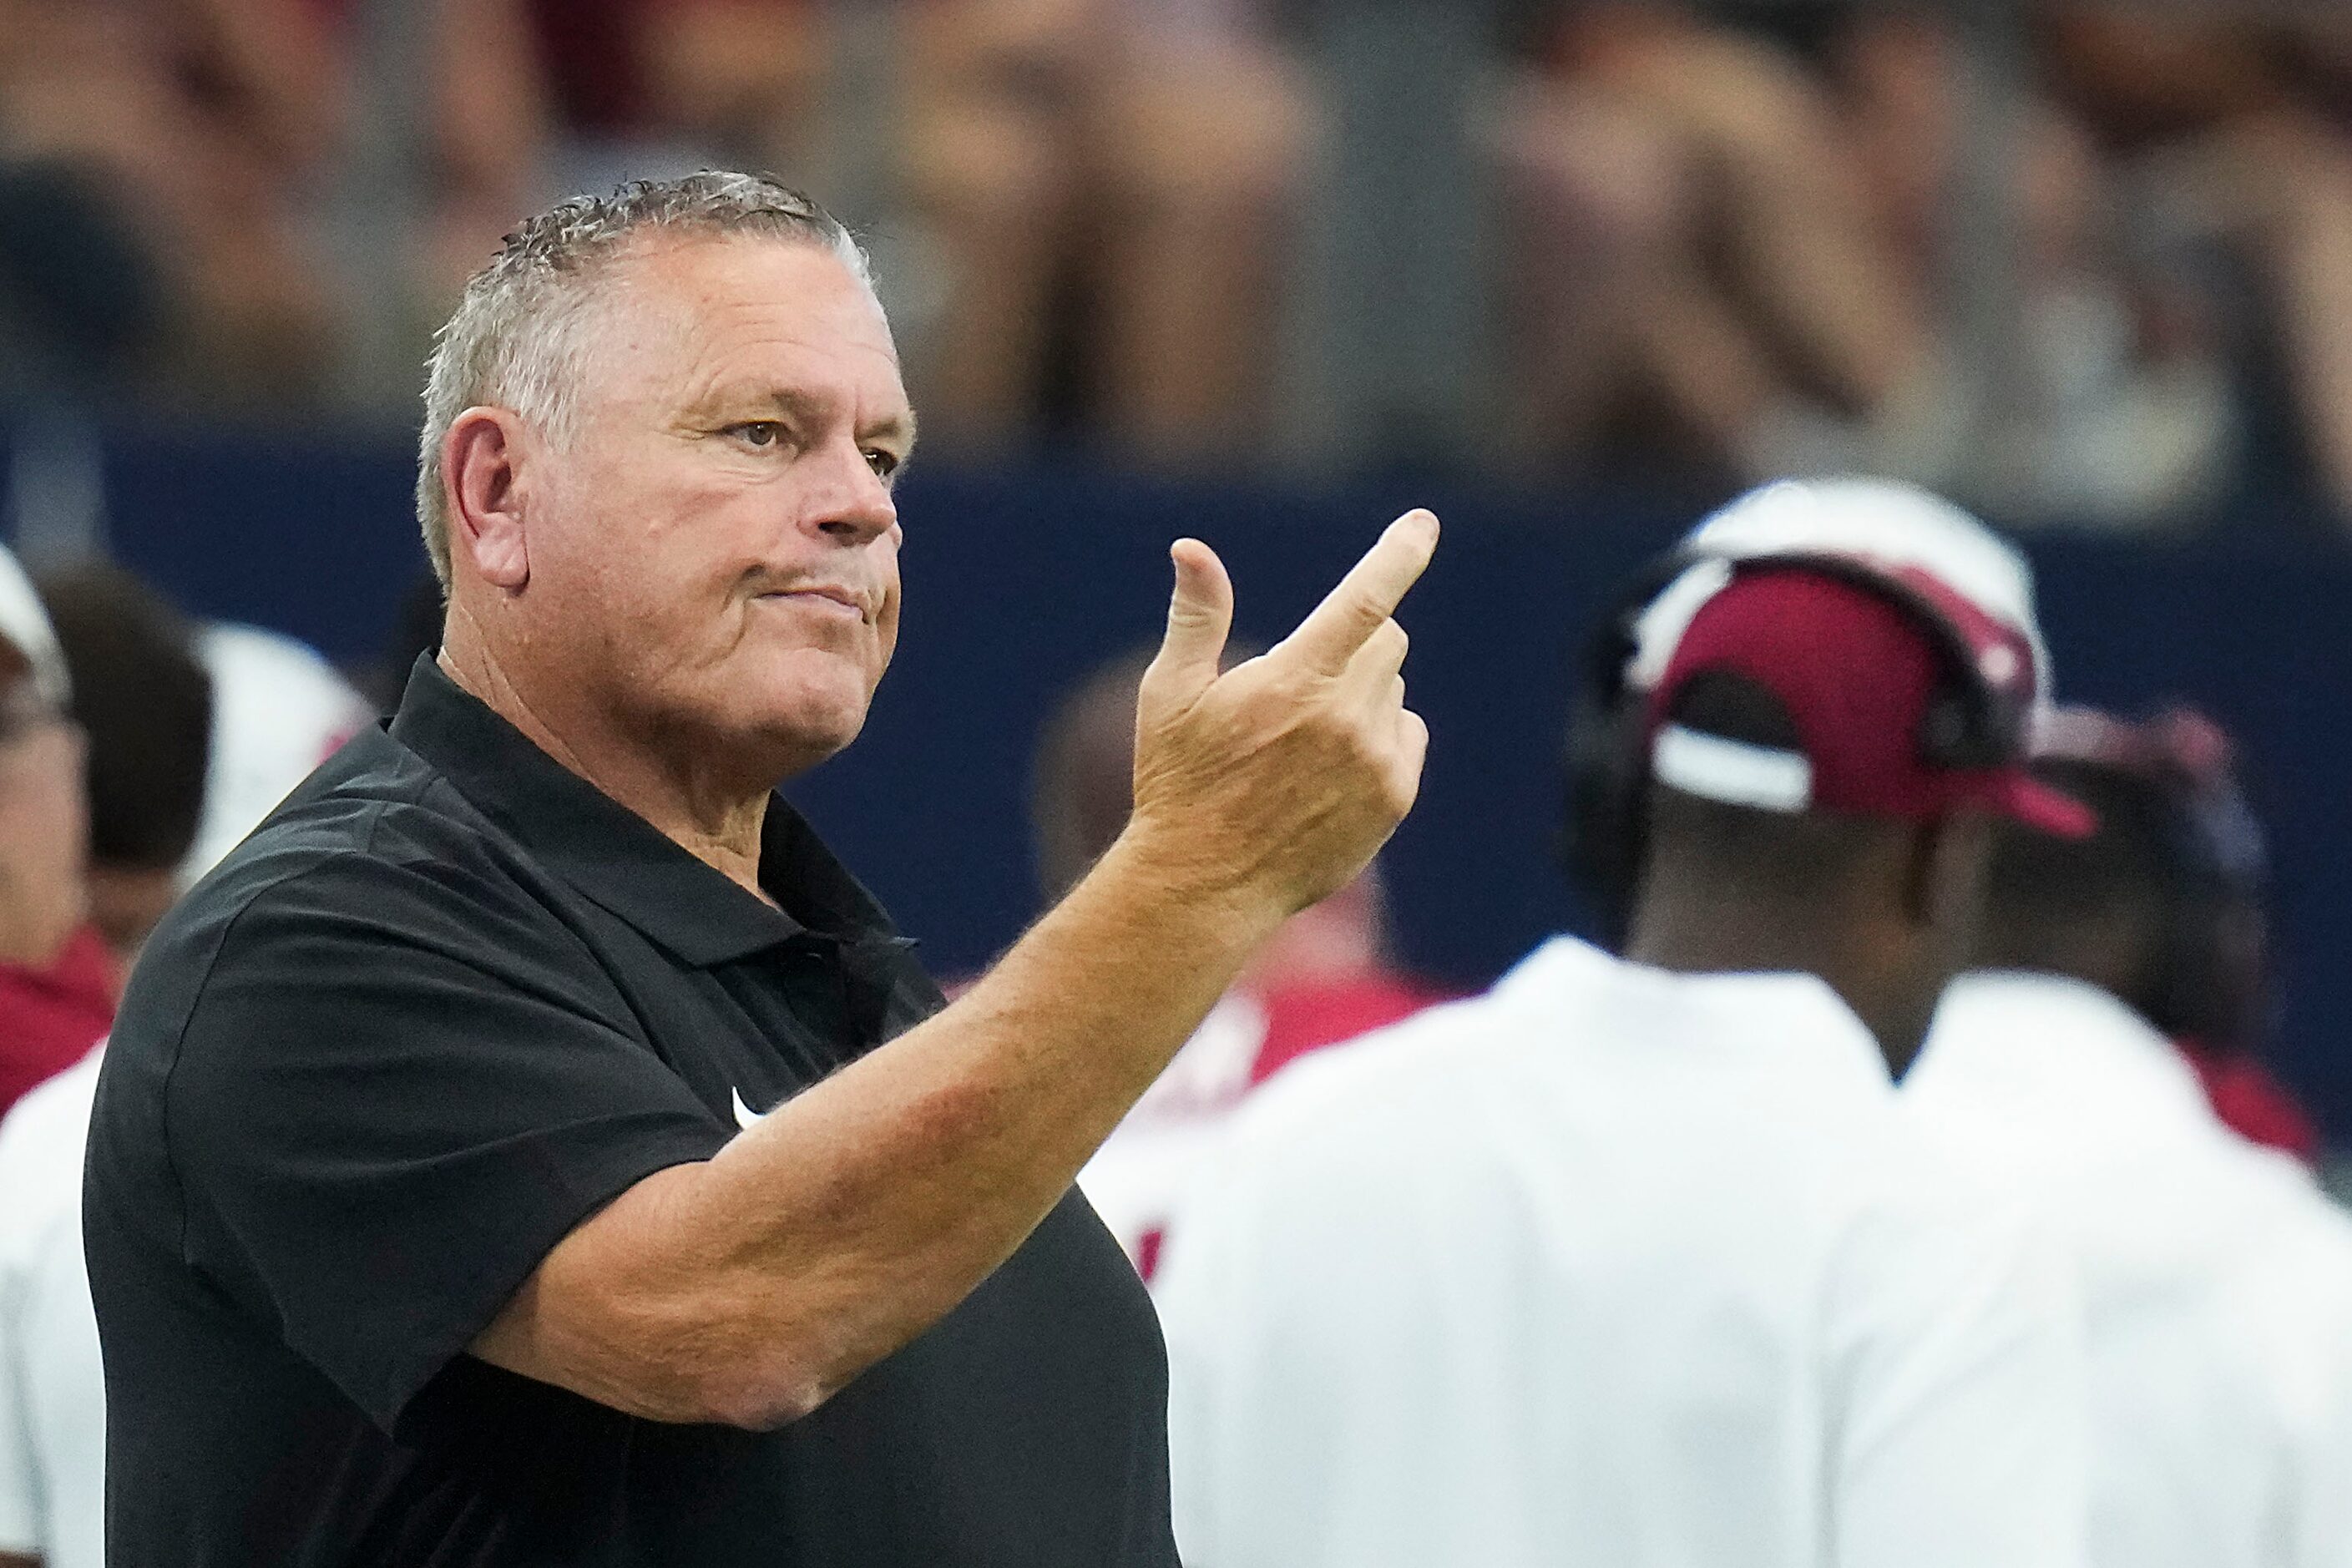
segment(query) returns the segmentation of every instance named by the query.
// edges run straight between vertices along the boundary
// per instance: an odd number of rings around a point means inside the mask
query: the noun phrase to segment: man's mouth
[[[810,585],[793,590],[762,595],[761,598],[802,605],[826,615],[836,616],[863,622],[868,618],[864,597],[850,588],[833,585]]]

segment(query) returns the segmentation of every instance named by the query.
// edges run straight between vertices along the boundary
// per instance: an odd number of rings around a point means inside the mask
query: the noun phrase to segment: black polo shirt
[[[1173,1568],[1166,1481],[1164,1354],[1150,1304],[1111,1237],[1074,1191],[996,1273],[941,1321],[802,1421],[770,1433],[645,1421],[477,1361],[464,1351],[552,1245],[606,1202],[656,1169],[709,1157],[753,1117],[938,1009],[941,998],[874,902],[780,799],[768,812],[760,877],[782,914],[676,847],[422,662],[394,723],[346,746],[177,909],[151,941],[123,1005],[99,1089],[86,1190],[87,1248],[108,1381],[110,1562],[118,1568],[299,1565],[968,1565]]]

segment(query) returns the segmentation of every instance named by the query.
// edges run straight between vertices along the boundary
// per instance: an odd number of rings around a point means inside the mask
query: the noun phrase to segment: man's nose
[[[842,543],[860,546],[884,534],[898,522],[895,502],[888,485],[855,442],[829,444],[822,457],[822,472],[807,514],[807,526]]]

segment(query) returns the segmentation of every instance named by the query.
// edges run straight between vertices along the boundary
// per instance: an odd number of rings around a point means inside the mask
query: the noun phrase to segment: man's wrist
[[[1131,821],[1089,875],[1114,884],[1122,899],[1137,900],[1155,924],[1164,921],[1172,930],[1198,925],[1244,952],[1255,952],[1293,912],[1276,893],[1226,862],[1203,855],[1176,834]]]

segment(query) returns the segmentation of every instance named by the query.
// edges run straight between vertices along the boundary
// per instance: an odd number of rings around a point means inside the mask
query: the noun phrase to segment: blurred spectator
[[[72,709],[86,738],[92,921],[126,974],[149,932],[178,896],[178,870],[195,838],[204,802],[215,701],[212,682],[196,652],[194,626],[142,581],[117,565],[92,561],[40,575],[37,585],[63,650],[72,683]]]
[[[1684,5],[1564,5],[1531,35],[1534,74],[1507,130],[1506,155],[1525,243],[1513,304],[1526,401],[1552,443],[1590,454],[1607,417],[1638,400],[1664,420],[1664,440],[1724,470],[1751,479],[1783,471],[1903,468],[1899,447],[1934,368],[1929,302],[1869,209],[1857,142],[1816,71],[1772,41],[1708,21]]]
[[[1598,4],[1565,6],[1532,33],[1536,66],[1506,127],[1505,160],[1515,231],[1511,295],[1518,401],[1533,421],[1525,445],[1591,462],[1602,441],[1627,430],[1665,456],[1747,481],[1779,474],[1868,471],[1943,485],[1982,482],[1976,421],[1992,388],[1979,384],[1951,308],[1952,195],[1969,156],[1962,125],[1964,62],[1951,30],[1930,8],[1819,4],[1709,16],[1691,5]],[[2228,387],[2191,311],[2164,312],[2129,273],[2093,155],[2073,127],[2026,85],[2010,198],[2019,214],[2020,373],[2029,416],[2003,437],[1995,498],[2011,510],[2128,522],[2185,511],[2212,498],[2229,449]]]
[[[2048,0],[2042,36],[2058,100],[2081,122],[2108,164],[2133,242],[2176,277],[2175,295],[2229,323],[2242,363],[2247,346],[2273,353],[2288,413],[2317,489],[2352,517],[2352,327],[2342,303],[2352,292],[2352,26],[2326,8],[2273,8],[2258,15],[2221,5],[2148,6],[2107,0]]]
[[[2217,1121],[2175,1039],[2245,1042],[2263,1011],[2258,849],[2210,726],[2178,714],[2141,727],[2072,710],[2051,730],[2035,773],[2094,807],[2098,832],[2065,843],[2004,832],[1997,846],[1974,972],[1953,984],[1904,1095],[1927,1131],[2028,1194],[2070,1240],[2088,1314],[2093,1561],[2100,1568],[2312,1568],[2352,1556],[2339,1443],[2352,1418],[2352,1226],[2294,1163],[2242,1140]]]
[[[58,261],[60,251],[131,286],[119,320],[79,316],[16,331],[35,341],[16,350],[56,360],[47,375],[81,382],[106,355],[135,384],[214,412],[243,403],[312,397],[336,374],[353,300],[331,273],[313,211],[334,177],[352,123],[357,15],[351,0],[0,0],[0,254],[71,300],[75,274]],[[421,10],[420,198],[411,253],[390,268],[429,309],[479,263],[515,216],[536,202],[543,116],[536,61],[516,0],[441,0]]]
[[[1385,952],[1380,877],[1376,865],[1327,900],[1295,916],[1266,946],[1086,1167],[1079,1180],[1087,1196],[1148,1280],[1154,1275],[1169,1217],[1189,1186],[1213,1164],[1223,1125],[1251,1090],[1297,1058],[1405,1017],[1437,999],[1434,993],[1397,972]],[[1048,723],[1036,759],[1032,814],[1042,891],[1049,904],[1077,881],[1124,828],[1130,809],[1137,692],[1150,655],[1145,652],[1107,665],[1072,690]]]
[[[108,194],[65,164],[11,162],[0,153],[0,406],[32,395],[122,382],[136,371],[140,355],[157,335],[162,305],[150,256]]]
[[[87,922],[90,900],[85,876],[89,826],[83,779],[85,740],[68,711],[71,685],[54,630],[29,580],[7,552],[0,550],[0,1112],[31,1088],[79,1059],[112,1022],[120,973],[104,942]]]
[[[190,626],[139,580],[117,566],[89,563],[45,577],[43,585],[73,676],[76,705],[89,731],[93,869],[100,923],[126,962],[182,888],[205,871],[373,713],[315,652],[288,637],[241,625]],[[0,1121],[0,1190],[11,1197],[0,1217],[0,1568],[103,1568],[104,1384],[79,1233],[79,1173],[104,1043],[34,1090]]]
[[[2110,730],[2093,722],[2073,738],[2085,771],[2105,769],[2103,786],[2114,801],[2107,826],[2122,852],[2122,875],[2115,885],[2066,889],[2086,906],[2103,897],[2155,921],[2153,933],[2141,933],[2138,972],[2119,971],[2112,991],[2179,1046],[2195,1068],[2218,1117],[2241,1135],[2313,1163],[2319,1152],[2317,1131],[2293,1094],[2269,1073],[2263,1058],[2273,1013],[2269,919],[2270,873],[2264,836],[2243,795],[2228,736],[2200,714],[2179,709],[2137,727]]]
[[[982,451],[1020,444],[1066,402],[1130,456],[1176,461],[1248,453],[1266,422],[1275,288],[1311,119],[1299,79],[1243,5],[1171,5],[1148,0],[921,0],[898,7],[880,161],[920,244],[903,249],[905,350],[928,433]],[[839,140],[865,129],[844,122],[843,10],[799,0],[606,0],[586,7],[541,5],[560,77],[600,128],[728,162],[789,169],[825,195],[828,172],[855,159]]]
[[[2001,197],[2012,226],[2013,346],[1990,357],[1952,335],[1982,327],[1948,306],[1938,324],[1953,423],[1937,462],[2012,513],[2116,526],[2147,526],[2203,518],[2229,478],[2240,431],[2214,315],[2182,276],[2178,258],[2152,248],[2116,205],[2111,173],[2083,128],[2034,79],[2001,87],[2015,97],[2017,121],[2005,145],[1969,147],[1962,18],[1914,6],[1861,10],[1840,35],[1834,68],[1858,143],[1874,216],[1919,288],[1950,293],[1958,253],[1955,197],[1971,160],[2006,160]],[[1991,462],[1965,445],[1990,438],[2001,448]],[[1971,380],[1990,374],[2007,385]]]
[[[247,394],[290,395],[316,384],[326,372],[334,308],[296,218],[296,183],[330,151],[341,109],[322,8],[291,0],[0,0],[0,164],[64,171],[124,218],[164,288],[169,309],[143,368],[193,381],[200,365],[210,400]]]
[[[546,201],[553,114],[543,59],[524,0],[436,0],[425,8],[427,105],[420,117],[426,169],[423,184],[425,228],[415,253],[416,319],[437,323],[453,306],[466,281],[497,250],[505,234]],[[325,0],[349,8],[359,0]]]

